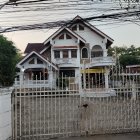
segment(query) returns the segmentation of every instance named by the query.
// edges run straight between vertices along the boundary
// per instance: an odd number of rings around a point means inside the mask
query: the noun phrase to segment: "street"
[[[91,136],[85,137],[87,136],[82,137],[78,137],[64,138],[60,138],[56,140],[64,140],[62,139],[67,140],[140,140],[140,133],[136,133],[130,134],[132,133],[128,134],[119,134],[105,135],[99,135]]]

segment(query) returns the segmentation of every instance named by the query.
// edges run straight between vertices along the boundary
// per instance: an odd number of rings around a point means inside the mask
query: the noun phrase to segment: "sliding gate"
[[[26,88],[21,85],[20,87],[16,87],[13,95],[12,96],[12,120],[13,139],[18,140],[28,140],[35,139],[40,140],[59,137],[77,136],[97,134],[130,132],[140,131],[140,90],[139,81],[140,77],[135,75],[130,77],[126,78],[126,74],[123,78],[123,76],[117,80],[110,77],[111,84],[109,89],[97,88],[94,87],[89,89],[81,89],[77,86],[69,87],[64,89],[60,88],[51,88],[51,89],[37,85],[32,88],[30,87]]]

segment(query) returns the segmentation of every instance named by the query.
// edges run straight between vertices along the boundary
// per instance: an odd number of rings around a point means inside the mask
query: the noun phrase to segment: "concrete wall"
[[[11,98],[12,88],[0,88],[0,140],[5,140],[12,136],[11,123]]]

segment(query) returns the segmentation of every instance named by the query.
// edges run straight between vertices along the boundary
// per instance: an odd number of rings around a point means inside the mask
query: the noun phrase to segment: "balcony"
[[[90,59],[90,63],[86,65],[86,67],[99,66],[104,66],[115,65],[116,60],[114,59],[116,58],[110,57],[95,57]]]
[[[54,59],[54,63],[60,66],[69,67],[74,67],[78,65],[77,59],[78,60],[77,58],[57,58],[59,59]]]

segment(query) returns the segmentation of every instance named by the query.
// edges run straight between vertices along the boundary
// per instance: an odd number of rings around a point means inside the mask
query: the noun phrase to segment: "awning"
[[[81,70],[81,73],[105,73],[105,69],[84,69],[86,70]]]

